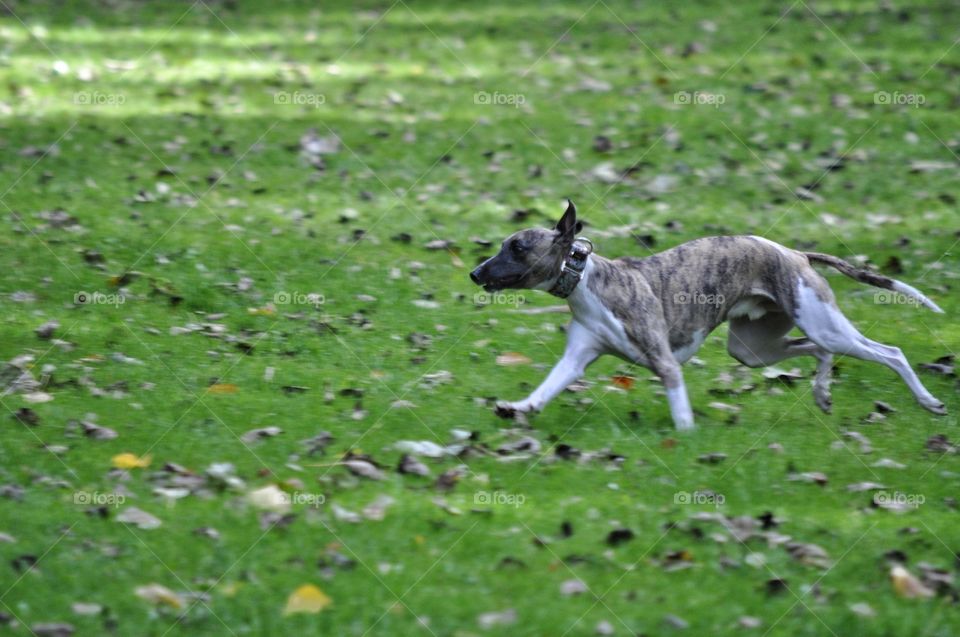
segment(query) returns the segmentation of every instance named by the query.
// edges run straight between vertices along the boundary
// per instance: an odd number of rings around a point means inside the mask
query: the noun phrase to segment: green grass
[[[923,372],[923,381],[952,411],[942,419],[921,410],[892,371],[860,361],[839,359],[831,416],[815,410],[807,379],[783,388],[743,370],[759,389],[739,396],[714,397],[718,375],[737,367],[724,351],[725,327],[713,334],[686,376],[699,427],[677,436],[650,374],[604,358],[589,370],[585,393],[565,393],[532,422],[542,454],[512,463],[487,455],[427,462],[435,474],[466,465],[454,489],[440,494],[429,479],[396,474],[396,440],[449,441],[453,429],[468,429],[490,449],[516,437],[478,399],[523,397],[563,351],[562,314],[521,315],[502,305],[477,306],[467,272],[492,250],[473,243],[474,236],[496,243],[525,224],[511,220],[516,209],[532,211],[525,225],[550,223],[572,196],[600,254],[646,254],[630,234],[652,234],[659,250],[708,233],[757,233],[784,244],[869,259],[934,297],[946,315],[875,302],[874,291],[830,274],[844,312],[871,338],[900,346],[916,366],[957,349],[957,148],[955,8],[935,1],[883,10],[876,2],[644,4],[604,0],[598,3],[334,3],[137,3],[120,0],[105,8],[82,2],[13,2],[0,20],[0,306],[0,359],[31,353],[36,377],[49,364],[51,403],[28,404],[21,393],[1,397],[0,484],[22,486],[22,498],[0,497],[0,530],[17,539],[0,545],[0,611],[11,634],[29,634],[24,624],[66,620],[81,634],[205,635],[246,634],[590,635],[607,620],[619,634],[669,634],[664,615],[683,617],[693,635],[954,635],[959,623],[949,594],[925,601],[899,598],[888,580],[888,551],[954,571],[956,565],[958,460],[923,448],[934,433],[956,437],[957,380]],[[265,527],[239,491],[192,495],[169,504],[154,494],[154,477],[169,462],[200,472],[214,462],[232,462],[249,489],[274,484],[326,499],[319,508],[296,504],[291,524]],[[716,511],[730,517],[775,514],[779,533],[826,549],[830,567],[804,565],[760,538],[741,542],[695,514]],[[870,495],[845,489],[864,480],[925,500],[903,516],[870,507]],[[317,585],[334,601],[320,615],[281,615],[289,593],[305,582]],[[202,604],[155,609],[133,591],[150,583],[207,595]],[[316,171],[299,152],[299,140],[310,128],[344,142]],[[335,462],[351,448],[372,455],[388,472],[382,482],[355,478]],[[343,522],[333,514],[334,504],[358,512],[383,493],[395,499],[382,521]],[[624,455],[624,463],[557,461],[552,451],[558,443]],[[126,495],[104,518],[75,503],[76,492]],[[131,528],[112,519],[133,505],[162,519],[159,530]],[[85,439],[67,423],[90,418],[120,434],[112,441]],[[111,457],[124,452],[153,455],[148,469],[111,473]],[[721,507],[676,504],[676,493],[710,489],[724,497]],[[325,429],[336,437],[325,456],[306,457],[299,442]],[[280,293],[323,294],[323,305],[282,305],[257,313]],[[171,333],[171,328],[210,322],[225,325],[227,338]],[[634,172],[616,185],[599,182],[591,172],[603,161]],[[79,229],[47,228],[40,214],[60,208],[76,218]],[[76,305],[78,291],[126,295],[123,304]],[[524,499],[520,506],[475,504],[476,493],[498,491]],[[477,616],[512,608],[517,623],[484,630]],[[238,436],[266,425],[284,429],[279,437],[246,446]],[[38,339],[32,330],[53,318],[69,347]],[[876,398],[899,409],[882,423],[863,423]],[[722,95],[722,104],[677,104],[676,93]],[[924,98],[921,106],[875,103],[878,92]],[[521,352],[534,364],[500,368],[494,360],[502,352]],[[690,568],[672,571],[661,564],[672,551],[689,551]],[[790,473],[814,471],[828,475],[827,486],[786,480]],[[618,526],[633,530],[633,540],[611,548],[604,540]],[[636,375],[631,391],[609,391],[611,375]],[[445,369],[453,381],[427,390],[421,377]],[[565,598],[560,584],[578,577],[590,592]],[[76,616],[74,602],[103,604],[102,616]],[[940,170],[910,172],[914,159],[951,163]],[[709,405],[715,399],[742,407],[736,421]],[[41,421],[26,427],[11,414],[29,405]],[[677,179],[667,193],[646,187],[660,174]],[[119,396],[94,396],[88,384],[126,388]],[[824,172],[823,158],[845,154],[844,170]],[[814,184],[821,201],[798,200],[793,190]],[[605,154],[592,149],[595,136],[608,135],[615,147]],[[527,306],[555,304],[546,294],[526,292]],[[864,454],[848,431],[867,435],[874,449]],[[849,606],[869,602],[877,616],[861,618]],[[871,467],[881,457],[906,464],[903,470]],[[214,382],[236,385],[236,393],[208,394]],[[453,251],[425,249],[437,238],[454,242]],[[736,627],[742,616],[760,618],[758,630]],[[771,578],[785,578],[788,591],[768,593]],[[697,461],[711,451],[728,455],[717,465]],[[200,526],[218,529],[219,541],[194,534]],[[522,105],[483,104],[482,93]],[[433,337],[425,348],[411,344],[411,333]],[[743,561],[752,551],[765,554],[764,566]],[[812,360],[785,364],[811,372]],[[117,351],[143,364],[117,362]],[[610,89],[584,90],[585,79]],[[23,555],[38,560],[23,574]],[[58,457],[43,445],[66,445]]]

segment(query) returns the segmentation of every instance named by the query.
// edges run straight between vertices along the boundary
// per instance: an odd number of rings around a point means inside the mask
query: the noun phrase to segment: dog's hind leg
[[[817,296],[816,292],[801,281],[798,288],[796,315],[797,324],[813,342],[829,352],[846,355],[883,364],[898,373],[923,407],[938,415],[946,414],[946,409],[943,403],[929,392],[923,385],[899,348],[882,344],[868,338],[859,332],[841,312],[832,300],[826,302]]]
[[[731,318],[729,322],[728,351],[732,357],[749,367],[764,367],[788,358],[806,355],[817,357],[818,363],[813,388],[814,399],[818,407],[829,414],[831,407],[831,400],[829,387],[832,364],[832,354],[807,338],[792,338],[784,336],[793,328],[794,324],[790,316],[783,312],[770,312],[761,317],[753,320],[743,317]]]

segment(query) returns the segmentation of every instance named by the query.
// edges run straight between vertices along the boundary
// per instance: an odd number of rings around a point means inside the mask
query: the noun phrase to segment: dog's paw
[[[497,401],[494,408],[494,413],[499,417],[505,419],[513,419],[518,415],[518,411],[514,404],[506,401]]]
[[[514,420],[523,425],[527,424],[527,416],[531,416],[537,412],[535,408],[524,401],[514,403],[505,401],[497,401],[494,411],[497,416],[504,419]]]
[[[815,394],[815,402],[818,407],[825,413],[830,414],[832,410],[832,400],[829,395],[825,396],[817,394]]]
[[[930,405],[924,405],[926,409],[937,415],[947,415],[948,412],[946,406],[941,402],[936,404]]]

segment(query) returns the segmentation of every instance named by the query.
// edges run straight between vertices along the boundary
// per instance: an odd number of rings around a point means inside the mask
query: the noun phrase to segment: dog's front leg
[[[562,358],[554,367],[544,381],[525,399],[515,402],[498,401],[495,410],[496,415],[505,418],[513,418],[518,412],[523,413],[538,412],[566,387],[580,378],[588,365],[599,356],[600,350],[593,334],[578,322],[572,321],[568,329],[568,341]]]

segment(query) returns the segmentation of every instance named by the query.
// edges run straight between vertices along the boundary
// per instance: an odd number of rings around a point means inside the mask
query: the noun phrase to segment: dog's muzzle
[[[510,279],[494,277],[490,276],[490,272],[485,268],[486,263],[479,266],[470,273],[470,279],[474,284],[482,286],[486,292],[491,293],[504,289],[515,283],[515,279],[511,278]]]

